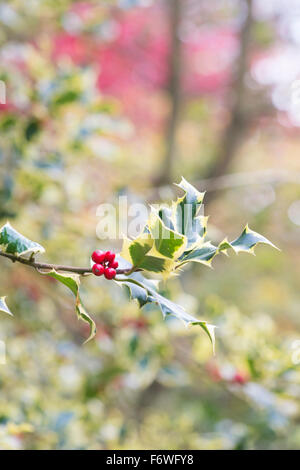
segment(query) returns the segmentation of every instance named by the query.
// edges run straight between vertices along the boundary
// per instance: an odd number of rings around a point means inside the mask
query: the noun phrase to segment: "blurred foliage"
[[[0,296],[7,295],[7,304],[14,317],[0,313],[0,340],[6,343],[6,364],[0,364],[0,448],[7,449],[253,449],[300,448],[299,291],[300,266],[299,249],[300,222],[299,183],[259,182],[252,185],[239,185],[220,192],[207,211],[213,214],[208,236],[216,245],[227,235],[233,240],[247,223],[284,250],[280,252],[259,246],[255,257],[217,257],[213,271],[197,265],[185,270],[182,276],[165,284],[166,295],[189,311],[218,326],[216,357],[212,356],[209,339],[194,329],[185,329],[174,319],[162,320],[159,310],[148,304],[142,312],[134,302],[127,302],[126,291],[97,279],[82,280],[82,300],[97,322],[97,338],[83,347],[82,338],[88,336],[88,327],[74,319],[73,300],[64,287],[26,267],[1,259]],[[6,104],[0,106],[0,226],[9,219],[18,231],[39,242],[46,248],[47,261],[86,266],[93,248],[121,250],[120,241],[99,241],[95,234],[97,205],[105,201],[114,203],[124,193],[133,201],[152,199],[153,174],[161,166],[165,145],[165,123],[169,108],[166,86],[167,28],[167,2],[121,1],[83,2],[32,1],[0,2],[0,77],[6,83]],[[174,165],[175,181],[182,175],[195,183],[216,157],[220,136],[228,120],[226,98],[238,46],[237,29],[242,19],[237,12],[240,2],[215,0],[208,3],[188,0],[182,32],[186,56],[183,105],[176,140],[178,152]],[[273,113],[265,118],[257,115],[243,138],[233,169],[238,172],[251,172],[273,168],[299,175],[299,120],[284,97],[299,71],[295,65],[299,43],[292,10],[289,2],[270,2],[256,2],[257,21],[254,30],[252,68],[248,73],[249,105],[273,101]],[[154,198],[171,198],[171,189],[156,189]],[[259,89],[261,96],[251,97]]]

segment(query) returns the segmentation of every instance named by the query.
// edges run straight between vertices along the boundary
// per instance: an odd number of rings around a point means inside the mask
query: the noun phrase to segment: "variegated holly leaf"
[[[80,276],[77,274],[59,273],[54,270],[48,272],[43,272],[43,274],[50,276],[54,278],[69,288],[74,295],[76,300],[76,304],[75,305],[78,318],[88,323],[90,327],[90,334],[88,338],[85,343],[91,340],[95,336],[96,332],[96,325],[94,321],[86,311],[81,301],[79,293],[80,280]]]
[[[19,256],[23,256],[38,253],[44,253],[45,251],[43,247],[39,244],[30,240],[18,232],[7,222],[0,230],[0,245],[1,251],[11,254]]]
[[[198,262],[210,266],[214,257],[221,252],[227,252],[228,249],[234,249],[235,253],[246,252],[254,254],[254,248],[260,243],[267,244],[277,249],[275,245],[266,238],[254,231],[250,229],[248,225],[247,225],[240,236],[230,243],[226,238],[218,246],[214,246],[211,242],[205,242],[200,246],[189,252],[184,253],[179,260],[178,268],[190,261]]]
[[[201,241],[205,235],[207,223],[207,217],[200,215],[200,211],[205,193],[204,192],[200,192],[183,178],[182,178],[181,182],[175,185],[184,190],[184,195],[176,200],[173,206],[174,220],[175,229],[179,232],[187,237],[187,244],[186,249],[189,250]]]
[[[116,281],[127,287],[130,293],[131,298],[138,301],[140,307],[141,307],[148,303],[154,303],[158,305],[164,317],[169,316],[173,316],[182,321],[186,326],[195,325],[199,325],[208,335],[213,347],[213,351],[215,348],[215,336],[214,332],[215,326],[208,323],[206,321],[200,320],[186,312],[184,308],[161,295],[157,289],[158,285],[157,281],[149,280],[147,279],[139,273],[134,273],[125,278],[117,278]]]
[[[172,230],[175,230],[174,219],[174,214],[173,210],[166,206],[162,205],[158,208],[157,212],[160,218],[166,227]]]
[[[157,211],[152,209],[150,216],[148,227],[154,241],[154,245],[152,249],[152,252],[164,257],[168,258],[173,260],[178,258],[185,250],[187,241],[186,236],[168,227],[164,224]]]
[[[265,243],[275,247],[271,242],[261,235],[253,231],[247,226],[239,237],[230,243],[226,239],[216,246],[206,240],[207,224],[208,217],[199,214],[205,193],[200,192],[183,178],[177,186],[185,193],[171,207],[162,205],[157,209],[151,208],[150,218],[140,236],[133,240],[125,240],[121,255],[132,264],[133,270],[140,269],[161,274],[164,279],[178,272],[178,268],[191,261],[210,266],[214,257],[221,252],[227,254],[227,249],[231,248],[237,253],[242,251],[253,253],[255,246],[259,243]]]
[[[254,253],[254,249],[257,244],[262,243],[270,245],[274,248],[279,249],[275,245],[266,238],[258,233],[250,229],[247,224],[241,235],[235,240],[230,243],[230,247],[237,253],[244,251],[245,252],[249,252]]]
[[[167,266],[168,260],[161,257],[151,255],[151,250],[154,244],[154,240],[152,239],[151,234],[143,233],[142,235],[134,240],[124,239],[123,244],[121,255],[124,259],[130,262],[135,269],[141,269],[152,272],[159,273],[163,272],[167,270]]]
[[[5,302],[6,297],[4,296],[5,297],[0,297],[0,311],[1,311],[10,315],[13,316],[13,315],[9,309],[6,304],[6,300]]]
[[[140,308],[147,304],[152,302],[151,297],[147,288],[156,290],[158,287],[159,281],[146,279],[141,273],[133,273],[125,278],[117,278],[116,281],[118,282],[122,282],[122,285],[126,287],[128,290],[130,298],[137,301],[140,307]]]
[[[190,251],[184,253],[178,261],[179,261],[178,267],[191,261],[198,262],[210,266],[212,261],[214,257],[218,252],[218,247],[213,245],[211,242],[204,242],[199,246]]]
[[[141,269],[156,273],[161,273],[165,278],[175,269],[175,260],[184,250],[186,242],[186,238],[182,235],[177,233],[164,225],[158,214],[153,210],[151,213],[149,221],[147,225],[140,236],[133,240],[125,239],[123,245],[121,256],[132,264],[134,269]]]

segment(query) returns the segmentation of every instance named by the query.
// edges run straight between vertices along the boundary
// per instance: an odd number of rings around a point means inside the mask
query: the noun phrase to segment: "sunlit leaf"
[[[174,259],[179,257],[184,250],[186,246],[186,237],[178,232],[175,231],[167,227],[163,222],[156,211],[152,210],[149,223],[149,229],[152,236],[154,240],[154,246],[152,252],[156,251],[160,255],[167,258]]]
[[[240,236],[237,239],[230,243],[230,245],[237,254],[242,251],[247,252],[252,252],[257,244],[261,243],[268,244],[274,248],[278,248],[266,238],[258,233],[250,229],[247,225]]]
[[[180,262],[178,266],[185,264],[190,261],[197,262],[211,266],[211,263],[214,257],[221,252],[227,254],[227,250],[231,248],[238,254],[240,252],[246,252],[254,254],[254,249],[257,244],[262,243],[267,244],[275,248],[277,248],[268,239],[250,229],[247,225],[240,236],[232,242],[230,242],[225,238],[218,246],[214,246],[211,242],[205,242],[200,246],[191,251],[184,253],[179,260]]]
[[[185,326],[198,325],[207,333],[214,349],[215,347],[215,337],[214,332],[215,326],[207,323],[206,321],[200,320],[186,312],[184,308],[174,302],[171,301],[157,292],[157,283],[144,278],[140,273],[134,273],[125,278],[118,278],[116,282],[120,282],[128,288],[130,292],[131,298],[137,300],[140,306],[142,306],[148,303],[154,303],[158,305],[164,317],[169,316],[173,316],[182,321]]]
[[[0,230],[0,247],[2,251],[8,253],[13,254],[19,256],[23,256],[38,253],[44,253],[45,251],[43,247],[39,244],[30,240],[18,232],[7,222]]]
[[[167,273],[172,269],[173,265],[172,261],[163,256],[155,249],[154,244],[154,240],[150,233],[144,233],[139,237],[132,241],[128,239],[124,240],[122,249],[121,256],[132,264],[136,268],[142,269],[148,271],[158,273]]]
[[[90,327],[90,334],[88,338],[85,343],[91,340],[95,336],[96,332],[96,325],[94,321],[86,311],[79,296],[80,276],[77,274],[58,273],[54,269],[53,271],[42,273],[49,276],[54,278],[69,288],[74,295],[76,299],[76,303],[75,305],[78,318],[88,323]]]
[[[213,258],[218,252],[218,247],[214,246],[211,242],[204,242],[201,247],[195,249],[189,252],[184,253],[184,254],[180,259],[181,262],[180,265],[184,264],[190,261],[198,262],[210,266]]]
[[[183,178],[182,178],[181,182],[176,185],[184,191],[184,196],[178,198],[173,208],[174,212],[174,217],[176,230],[183,234],[187,237],[187,249],[189,249],[197,243],[205,235],[206,231],[207,218],[199,214],[205,193],[204,192],[200,192]]]

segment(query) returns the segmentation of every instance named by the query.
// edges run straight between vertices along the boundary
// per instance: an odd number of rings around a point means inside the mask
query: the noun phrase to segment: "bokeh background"
[[[201,190],[207,189],[205,213],[210,216],[210,240],[219,241],[226,235],[234,239],[246,223],[273,241],[282,252],[260,245],[255,257],[244,254],[216,258],[213,270],[197,264],[164,286],[165,293],[192,313],[217,325],[217,353],[214,358],[206,335],[197,328],[187,330],[175,321],[165,322],[155,306],[141,311],[117,285],[91,277],[83,282],[83,301],[99,326],[96,339],[83,346],[88,330],[76,319],[72,296],[61,286],[28,268],[2,259],[0,274],[1,296],[5,294],[14,318],[0,313],[0,338],[7,346],[6,364],[0,364],[0,449],[300,449],[300,369],[299,264],[300,218],[300,55],[300,9],[299,0],[103,0],[82,2],[43,0],[0,2],[0,78],[6,83],[6,104],[0,105],[0,224],[9,220],[17,230],[46,247],[45,261],[86,266],[94,248],[120,250],[121,241],[100,241],[96,235],[96,207],[103,202],[116,203],[119,195],[128,195],[130,201],[155,202],[173,198],[172,181],[179,182],[182,175]]]

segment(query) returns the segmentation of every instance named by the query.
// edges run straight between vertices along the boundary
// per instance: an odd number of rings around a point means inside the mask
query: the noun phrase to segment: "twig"
[[[72,266],[60,265],[46,263],[42,263],[38,262],[8,253],[0,252],[0,256],[6,257],[7,258],[14,262],[19,262],[25,265],[30,266],[36,269],[47,270],[51,271],[52,270],[58,271],[71,272],[77,274],[83,275],[92,273],[92,268],[84,267],[76,267]],[[128,274],[132,272],[132,268],[130,269],[116,269],[117,274]]]

